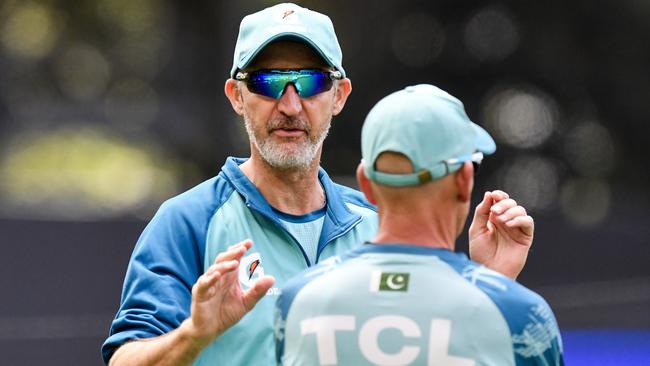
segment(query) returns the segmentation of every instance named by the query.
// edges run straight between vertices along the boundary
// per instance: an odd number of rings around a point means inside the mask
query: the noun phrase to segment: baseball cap
[[[421,83],[393,93],[380,100],[371,110],[365,120],[362,130],[362,153],[365,175],[371,180],[384,185],[395,186],[413,186],[443,177],[458,170],[464,162],[470,160],[479,153],[492,154],[496,149],[496,144],[487,132],[468,118],[461,101],[435,86]],[[409,174],[393,174],[377,171],[375,167],[376,159],[384,152],[393,152],[402,154],[409,158],[414,168],[414,172]]]
[[[241,22],[237,42],[235,48],[233,64],[230,74],[233,78],[239,69],[247,67],[259,53],[263,49],[273,41],[288,39],[302,42],[313,48],[328,64],[340,72],[345,78],[345,72],[342,66],[342,52],[336,36],[332,22],[328,16],[291,3],[281,3],[244,17]]]

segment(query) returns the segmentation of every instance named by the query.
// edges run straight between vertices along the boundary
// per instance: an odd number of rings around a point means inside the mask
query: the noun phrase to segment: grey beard
[[[295,153],[288,151],[279,144],[275,143],[271,138],[261,139],[256,136],[248,117],[244,115],[245,126],[250,140],[259,152],[263,160],[272,167],[283,170],[296,169],[300,170],[308,168],[315,159],[319,149],[328,134],[332,122],[328,123],[327,128],[319,135],[314,140],[308,136],[308,139],[300,145],[298,151]],[[270,121],[267,126],[268,130],[281,126],[283,121]],[[309,133],[308,128],[305,132]],[[300,124],[305,124],[299,121]]]

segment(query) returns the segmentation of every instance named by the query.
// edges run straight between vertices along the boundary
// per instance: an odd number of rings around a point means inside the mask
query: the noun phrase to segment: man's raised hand
[[[513,279],[519,275],[525,264],[529,250],[532,244],[534,231],[534,219],[528,215],[524,207],[518,205],[515,200],[511,199],[507,193],[499,190],[485,193],[482,201],[477,205],[472,223],[469,229],[469,243],[470,257],[474,260]]]
[[[258,279],[251,288],[245,291],[241,287],[238,275],[238,266],[243,255],[252,245],[252,241],[246,240],[232,246],[217,256],[214,263],[197,281],[192,289],[192,296],[191,313],[187,325],[195,338],[199,342],[207,344],[211,342],[240,320],[246,313],[250,311],[272,286],[275,280],[272,276],[265,276]]]

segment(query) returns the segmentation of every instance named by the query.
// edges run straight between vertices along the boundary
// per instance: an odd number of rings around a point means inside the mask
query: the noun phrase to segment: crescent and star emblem
[[[404,286],[405,282],[404,276],[400,275],[393,274],[389,274],[386,280],[386,285],[390,288],[394,290],[398,290]]]

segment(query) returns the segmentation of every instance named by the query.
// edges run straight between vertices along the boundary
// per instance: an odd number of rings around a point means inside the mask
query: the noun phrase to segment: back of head
[[[237,41],[234,53],[233,63],[230,74],[233,79],[238,71],[246,68],[265,47],[273,42],[285,40],[300,42],[310,47],[331,67],[335,70],[340,71],[343,77],[346,75],[342,65],[342,52],[336,36],[332,22],[328,16],[291,3],[281,3],[244,17],[241,22]]]
[[[468,118],[463,105],[458,99],[435,86],[426,84],[420,84],[392,93],[378,102],[371,110],[365,120],[362,131],[362,152],[364,171],[366,177],[377,184],[394,187],[418,186],[444,177],[458,170],[465,161],[479,160],[483,154],[491,154],[497,149],[494,141],[486,131]],[[378,170],[378,160],[382,154],[387,152],[404,155],[411,163],[413,170],[407,173]]]

